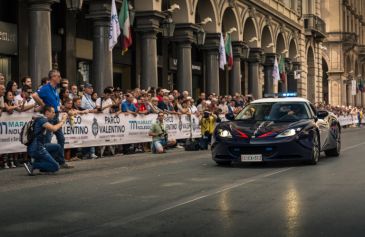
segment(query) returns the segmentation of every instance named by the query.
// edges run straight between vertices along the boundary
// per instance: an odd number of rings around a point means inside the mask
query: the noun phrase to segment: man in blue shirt
[[[50,81],[46,85],[42,86],[39,90],[32,95],[33,99],[42,107],[46,106],[50,106],[54,108],[55,114],[54,118],[49,122],[54,125],[59,123],[60,104],[60,99],[59,95],[57,91],[57,87],[59,84],[61,79],[60,72],[54,69],[49,72],[48,77]],[[64,157],[64,146],[65,140],[62,128],[61,128],[54,132],[56,136],[58,144],[61,146],[63,159]],[[47,133],[46,143],[51,143],[52,133]],[[71,168],[66,163],[61,168]]]
[[[34,160],[33,164],[28,163],[24,163],[24,166],[27,171],[29,175],[33,175],[33,170],[38,169],[42,172],[49,172],[53,173],[58,171],[59,167],[64,165],[65,163],[62,152],[63,150],[59,144],[46,143],[48,133],[57,131],[57,130],[61,129],[67,118],[67,114],[63,114],[62,119],[57,124],[53,125],[49,122],[54,119],[55,116],[54,107],[45,105],[43,109],[44,116],[38,117],[35,119],[34,128],[35,137],[31,143],[27,148],[28,153]]]
[[[123,113],[137,115],[137,109],[133,102],[134,101],[134,97],[130,94],[126,94],[126,102],[125,100],[122,104],[122,109],[121,109]]]

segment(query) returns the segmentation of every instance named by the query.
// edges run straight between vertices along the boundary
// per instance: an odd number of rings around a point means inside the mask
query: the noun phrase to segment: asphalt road
[[[74,162],[75,170],[62,170],[56,175],[40,175],[33,177],[26,176],[25,169],[0,170],[0,236],[190,236],[344,236],[365,236],[365,129],[346,129],[343,133],[342,154],[340,158],[327,158],[323,156],[318,165],[312,166],[295,163],[264,165],[253,164],[235,165],[231,167],[218,167],[211,159],[209,152],[187,152],[180,150],[161,155],[141,154],[78,162]]]

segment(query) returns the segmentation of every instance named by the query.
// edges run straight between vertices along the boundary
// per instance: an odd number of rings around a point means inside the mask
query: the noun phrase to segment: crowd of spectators
[[[316,106],[319,109],[325,110],[329,111],[333,113],[337,116],[347,116],[352,115],[357,116],[358,114],[362,114],[365,112],[365,108],[363,108],[359,106],[335,106],[323,103],[317,103]]]
[[[186,91],[181,92],[177,90],[169,90],[162,88],[152,88],[144,89],[136,88],[132,90],[123,90],[118,87],[115,88],[111,86],[104,89],[102,95],[97,94],[94,90],[93,85],[87,82],[81,85],[70,84],[67,79],[62,79],[58,90],[61,102],[60,112],[67,113],[70,118],[79,114],[96,113],[129,114],[135,116],[139,114],[143,115],[153,113],[157,114],[161,112],[168,114],[195,114],[203,118],[204,114],[210,113],[219,123],[219,118],[226,114],[238,114],[246,104],[253,100],[252,96],[245,96],[240,94],[221,96],[221,95],[201,93],[196,100]],[[13,114],[15,111],[27,113],[32,112],[39,112],[40,108],[32,97],[34,87],[31,77],[23,77],[19,86],[16,82],[11,80],[6,83],[4,75],[0,74],[0,117],[2,113]],[[149,144],[137,144],[131,145],[101,147],[92,147],[79,149],[65,150],[65,157],[70,160],[88,159],[97,158],[103,156],[104,151],[107,147],[111,156],[117,153],[125,153],[149,151]],[[347,106],[334,106],[323,104],[316,104],[317,108],[331,111],[337,115],[355,115],[364,112],[362,108]],[[20,166],[21,162],[28,159],[26,154],[0,154],[0,163],[6,168]],[[48,83],[48,78],[43,78],[41,84],[38,89]]]

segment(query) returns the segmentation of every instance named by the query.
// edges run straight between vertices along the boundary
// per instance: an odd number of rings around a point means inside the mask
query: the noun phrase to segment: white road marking
[[[121,184],[119,183],[124,183],[137,180],[141,178],[135,177],[127,177],[119,180],[117,180],[115,181],[110,183],[110,185]]]
[[[361,143],[347,147],[342,149],[342,151],[345,151],[353,149],[363,145],[365,145],[365,142],[363,142]]]
[[[172,187],[181,186],[185,185],[185,183],[179,182],[171,182],[169,183],[165,183],[160,186],[165,187]]]

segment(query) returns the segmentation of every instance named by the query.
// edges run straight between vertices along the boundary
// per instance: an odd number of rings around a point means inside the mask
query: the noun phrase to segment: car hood
[[[306,126],[309,122],[309,120],[301,120],[293,122],[286,122],[264,121],[232,121],[227,123],[226,126],[228,126],[231,131],[233,136],[246,138],[245,135],[249,138],[258,138],[273,137],[290,128],[295,128],[302,127]]]

